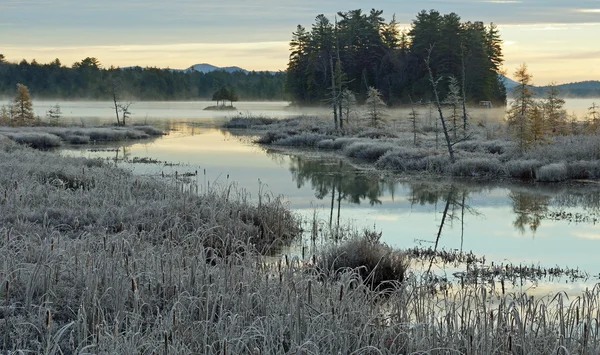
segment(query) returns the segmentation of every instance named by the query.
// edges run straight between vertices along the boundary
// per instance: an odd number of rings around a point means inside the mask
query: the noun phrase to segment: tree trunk
[[[425,61],[426,63],[429,75],[429,79],[433,90],[439,116],[445,138],[450,160],[453,165],[455,162],[454,154],[452,145],[442,110],[438,92],[437,89],[437,82],[434,80],[432,71],[430,65],[430,55],[433,47],[432,45],[428,51],[428,56]]]
[[[117,122],[117,125],[121,126],[120,117],[119,119],[118,105],[115,91],[113,89],[113,99],[115,110]]]
[[[336,86],[335,77],[335,73],[334,69],[332,56],[330,54],[330,63],[331,75],[332,105],[333,112],[334,118],[334,124],[336,131],[338,128],[338,122],[337,105]]]

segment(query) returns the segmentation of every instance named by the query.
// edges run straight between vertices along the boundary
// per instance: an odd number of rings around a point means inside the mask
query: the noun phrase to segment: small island
[[[233,105],[233,103],[239,100],[237,93],[234,87],[228,86],[221,86],[214,92],[212,96],[212,100],[217,102],[217,104],[213,106],[209,106],[203,109],[206,110],[224,110],[228,111],[237,110]],[[227,101],[229,101],[229,105],[225,105]]]

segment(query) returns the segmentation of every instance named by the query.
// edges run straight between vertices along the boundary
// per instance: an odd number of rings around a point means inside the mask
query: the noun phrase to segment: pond
[[[280,152],[255,145],[240,131],[229,132],[215,128],[233,114],[202,111],[209,103],[164,103],[152,103],[144,105],[148,117],[134,117],[137,122],[145,120],[170,131],[168,135],[151,141],[133,142],[115,146],[104,145],[62,148],[64,155],[107,158],[135,172],[171,178],[176,174],[189,174],[200,189],[233,184],[253,198],[262,193],[281,195],[289,202],[289,207],[311,222],[315,215],[321,228],[344,226],[381,231],[383,241],[395,247],[444,250],[450,252],[471,252],[480,257],[485,257],[487,265],[507,264],[578,269],[588,276],[568,283],[560,279],[536,285],[541,289],[551,288],[576,292],[597,283],[600,270],[600,226],[600,185],[593,182],[563,185],[441,180],[409,179],[371,170],[358,169],[344,160],[312,151],[294,153]],[[82,112],[84,124],[110,121],[109,103],[93,103],[103,110],[102,114],[93,112],[87,103],[71,103],[73,112]],[[278,116],[291,114],[282,103],[246,103],[251,113]],[[438,273],[451,275],[455,270],[451,267],[443,268],[438,265]],[[297,248],[288,252],[300,253]]]

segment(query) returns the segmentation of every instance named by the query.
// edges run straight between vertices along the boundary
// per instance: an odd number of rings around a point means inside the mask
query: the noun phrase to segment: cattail
[[[131,281],[131,287],[132,293],[136,294],[137,286],[134,278],[132,278]]]
[[[51,251],[54,251],[55,245],[53,237],[51,240]]]
[[[45,326],[48,331],[50,327],[50,319],[51,315],[49,310],[46,310],[46,315]]]
[[[164,334],[164,340],[165,354],[168,354],[168,335],[166,331]]]
[[[344,288],[342,283],[340,286],[340,288],[339,301],[341,302],[343,298],[343,292]]]

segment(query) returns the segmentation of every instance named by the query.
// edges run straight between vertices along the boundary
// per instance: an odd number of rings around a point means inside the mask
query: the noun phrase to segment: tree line
[[[12,96],[17,83],[27,86],[34,97],[45,99],[97,99],[112,100],[116,88],[120,97],[129,100],[192,100],[203,99],[210,100],[215,90],[224,86],[235,88],[238,97],[242,100],[284,100],[285,72],[249,72],[239,71],[230,73],[225,71],[202,72],[152,68],[154,67],[104,68],[96,57],[87,57],[69,67],[63,65],[59,59],[45,64],[38,63],[35,59],[30,62],[24,59],[18,63],[8,63],[0,53],[0,95]]]
[[[358,9],[346,12],[339,12],[333,21],[322,14],[318,15],[310,30],[298,24],[290,43],[291,50],[287,70],[286,89],[292,100],[300,104],[317,104],[333,100],[347,89],[355,95],[359,101],[365,101],[372,86],[380,92],[384,101],[391,105],[395,104],[434,100],[429,73],[430,68],[441,97],[446,97],[449,91],[450,78],[455,77],[459,82],[466,100],[472,103],[487,101],[502,105],[506,104],[506,91],[500,69],[503,61],[502,42],[497,28],[494,24],[486,25],[481,22],[462,22],[456,13],[442,15],[437,10],[421,11],[412,22],[409,30],[401,31],[394,16],[388,22],[382,17],[383,11],[372,9],[368,14]],[[429,57],[429,69],[425,61]]]

